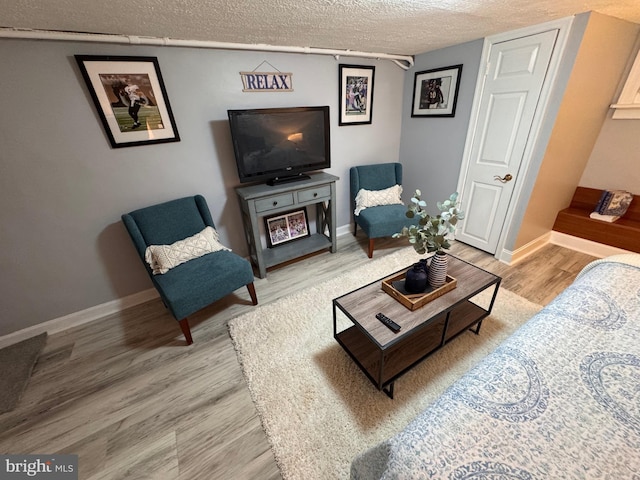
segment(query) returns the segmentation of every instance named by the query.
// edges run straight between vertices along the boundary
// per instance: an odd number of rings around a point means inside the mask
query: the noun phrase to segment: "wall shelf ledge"
[[[614,109],[612,119],[640,119],[640,51],[638,51],[635,60],[619,97],[617,103],[612,104],[610,108]]]
[[[616,109],[640,109],[640,103],[636,103],[638,104],[613,104],[609,107]]]

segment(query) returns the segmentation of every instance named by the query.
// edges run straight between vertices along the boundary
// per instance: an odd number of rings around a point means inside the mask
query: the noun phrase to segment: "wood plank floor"
[[[176,323],[158,299],[50,337],[18,408],[0,416],[0,452],[21,454],[38,453],[58,453],[79,454],[80,479],[123,479],[156,478],[165,480],[230,479],[279,479],[280,475],[243,378],[226,327],[227,320],[252,309],[248,292],[244,289],[191,317],[194,346],[187,347]],[[568,285],[576,275],[593,257],[550,245],[514,267],[501,264],[488,254],[457,242],[450,252],[503,277],[502,286],[536,303],[546,304]],[[360,233],[356,239],[351,235],[339,237],[337,254],[326,252],[270,270],[267,278],[255,281],[260,304],[265,304],[369,262],[366,254],[367,240]],[[379,242],[374,259],[406,247],[404,241],[388,239]]]

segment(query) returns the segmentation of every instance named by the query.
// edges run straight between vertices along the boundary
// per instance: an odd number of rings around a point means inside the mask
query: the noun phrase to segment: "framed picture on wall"
[[[306,213],[306,207],[285,213],[281,213],[270,217],[265,217],[265,225],[268,247],[271,248],[295,240],[310,236],[309,225]]]
[[[450,67],[428,70],[415,73],[413,97],[412,117],[454,117],[458,95],[461,73],[463,65],[455,65]]]
[[[372,123],[372,113],[374,80],[375,66],[363,66],[339,64],[339,103],[340,107],[339,120],[339,126],[370,124]]]
[[[101,120],[106,133],[113,148],[136,146],[181,141],[179,136],[167,94],[156,57],[104,56],[75,55],[75,57]]]

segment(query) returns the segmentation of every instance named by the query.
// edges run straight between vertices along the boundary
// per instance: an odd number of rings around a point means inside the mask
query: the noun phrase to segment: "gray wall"
[[[414,192],[416,188],[420,189],[430,209],[434,208],[437,201],[443,200],[456,190],[470,117],[483,43],[482,39],[442,49],[417,56],[415,60],[415,66],[407,72],[404,82],[405,95],[403,101],[402,128],[400,159],[404,166],[404,191],[407,197]],[[451,66],[463,63],[460,86],[455,117],[411,117],[415,73],[427,70]]]
[[[337,195],[338,227],[349,224],[348,170],[353,164],[398,161],[400,135],[404,72],[392,62],[342,58],[341,62],[376,66],[372,125],[338,127],[338,63],[333,57],[158,47],[106,45],[0,39],[0,63],[2,67],[0,134],[0,246],[0,302],[2,309],[0,336],[151,288],[151,284],[119,219],[122,213],[165,200],[201,192],[207,199],[224,243],[241,255],[247,255],[234,188],[238,183],[226,115],[226,109],[280,106],[331,105],[332,167],[328,172],[340,176]],[[157,56],[182,142],[168,144],[111,149],[74,59],[73,54]],[[265,60],[282,71],[293,72],[293,93],[242,93],[239,71],[251,71]]]

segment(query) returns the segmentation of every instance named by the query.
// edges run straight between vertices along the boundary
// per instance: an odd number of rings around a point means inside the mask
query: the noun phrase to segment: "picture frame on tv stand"
[[[280,213],[269,217],[264,217],[267,242],[268,247],[272,248],[292,241],[301,239],[310,236],[310,231],[306,208],[304,207],[284,213]]]

